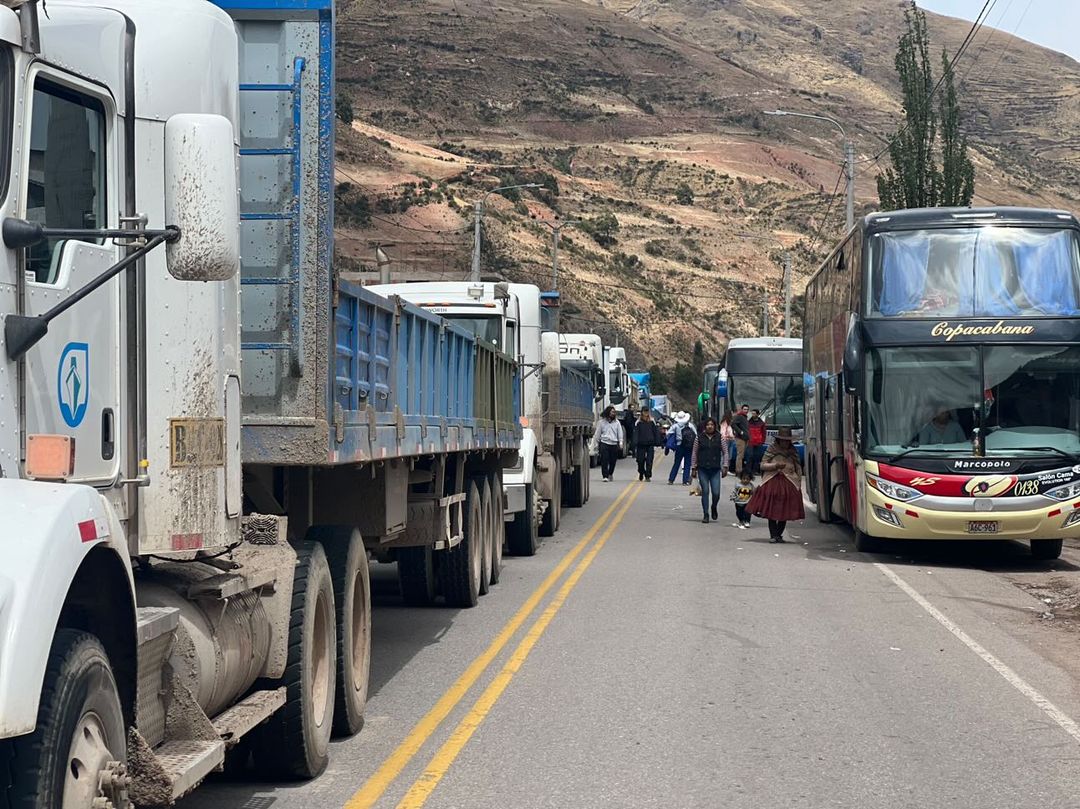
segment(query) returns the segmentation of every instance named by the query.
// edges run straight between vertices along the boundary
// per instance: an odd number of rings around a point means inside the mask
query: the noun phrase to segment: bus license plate
[[[998,532],[998,521],[968,521],[968,533],[975,534],[993,534]]]

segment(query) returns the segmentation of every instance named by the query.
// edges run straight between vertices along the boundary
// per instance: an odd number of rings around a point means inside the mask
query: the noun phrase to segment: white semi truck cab
[[[508,549],[514,554],[531,555],[536,551],[539,536],[551,536],[557,531],[562,504],[581,506],[588,497],[588,434],[592,421],[595,380],[561,366],[559,335],[544,330],[540,289],[534,285],[499,282],[416,282],[373,286],[368,288],[382,295],[396,295],[488,340],[519,359],[521,371],[520,416],[524,431],[518,465],[504,473],[504,486]]]
[[[598,421],[604,411],[610,403],[608,396],[607,379],[604,364],[604,349],[601,336],[593,334],[571,333],[560,335],[560,355],[564,365],[575,369],[593,378],[596,391],[593,412],[594,421]],[[595,467],[598,462],[598,448],[590,444],[590,466]]]
[[[605,346],[603,350],[604,354],[604,369],[607,382],[607,397],[611,405],[615,407],[617,419],[623,424],[627,443],[622,448],[624,457],[628,452],[630,441],[638,410],[638,403],[633,395],[633,389],[625,348],[618,346]]]

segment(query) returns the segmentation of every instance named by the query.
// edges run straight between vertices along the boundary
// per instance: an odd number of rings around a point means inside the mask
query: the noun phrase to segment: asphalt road
[[[1080,806],[1080,629],[1074,623],[1080,589],[1080,552],[1070,548],[1057,563],[1036,562],[1015,542],[890,547],[888,554],[858,554],[844,529],[808,520],[789,528],[789,545],[771,545],[759,520],[749,531],[735,528],[725,480],[720,522],[703,526],[698,502],[682,487],[631,482],[631,465],[623,461],[611,485],[594,479],[591,502],[581,510],[565,510],[562,529],[533,559],[507,558],[502,581],[474,610],[406,609],[397,602],[393,567],[375,567],[373,678],[365,728],[357,737],[334,745],[328,772],[299,786],[216,780],[182,803],[182,809],[291,809],[389,807],[500,809],[616,807],[883,807],[1036,808]]]

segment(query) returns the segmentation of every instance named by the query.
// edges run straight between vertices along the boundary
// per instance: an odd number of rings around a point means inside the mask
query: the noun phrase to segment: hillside
[[[709,355],[730,336],[759,333],[763,297],[769,297],[774,331],[782,313],[780,252],[793,250],[796,294],[843,224],[838,134],[827,125],[761,115],[777,107],[837,117],[856,143],[858,207],[870,211],[876,203],[874,158],[900,115],[892,61],[902,22],[902,4],[828,0],[403,0],[388,5],[354,0],[339,7],[338,94],[353,108],[353,124],[338,124],[337,267],[370,278],[374,242],[384,244],[396,277],[463,278],[469,266],[472,204],[485,190],[500,184],[538,181],[544,189],[487,198],[484,272],[550,286],[550,230],[538,220],[581,219],[592,234],[568,226],[563,232],[559,277],[569,329],[594,331],[628,346],[634,364],[672,366],[701,338]],[[977,203],[1073,206],[1079,181],[1080,64],[1003,33],[984,28],[957,69],[977,171]],[[928,14],[932,46],[953,52],[971,26],[967,22]]]

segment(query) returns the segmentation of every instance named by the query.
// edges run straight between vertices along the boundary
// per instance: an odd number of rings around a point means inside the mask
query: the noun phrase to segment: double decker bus
[[[1080,222],[1067,212],[1018,208],[905,210],[864,217],[832,252],[807,285],[805,335],[807,489],[822,521],[839,518],[853,525],[858,549],[871,551],[880,539],[934,539],[993,538],[1029,541],[1035,558],[1056,559],[1065,537],[1080,537]]]

